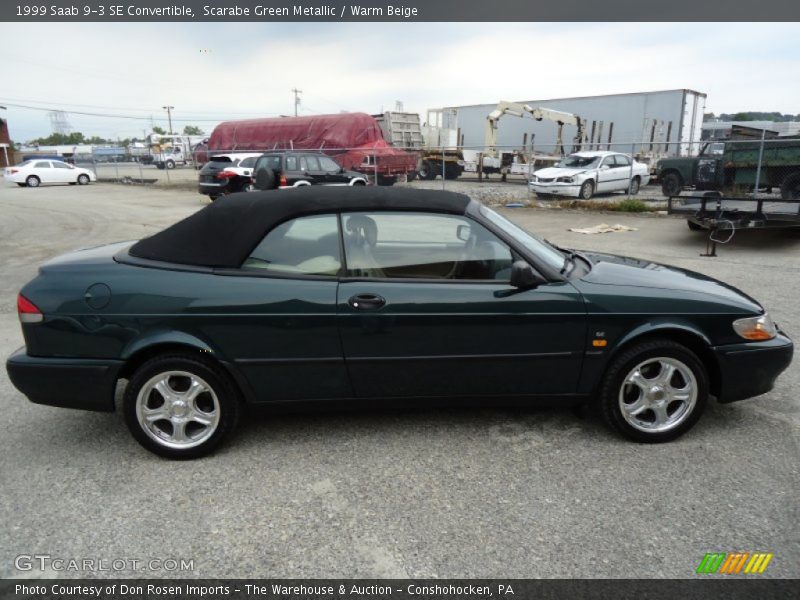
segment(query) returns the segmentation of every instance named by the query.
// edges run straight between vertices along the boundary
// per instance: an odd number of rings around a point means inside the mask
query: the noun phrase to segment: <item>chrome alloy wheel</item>
[[[140,390],[136,400],[136,413],[139,424],[148,436],[159,444],[169,448],[186,449],[200,445],[213,435],[220,421],[220,404],[216,394],[208,383],[193,373],[182,371],[166,371],[158,374],[145,383]]]
[[[633,427],[645,433],[662,432],[672,430],[689,417],[697,403],[698,395],[698,382],[692,370],[680,360],[664,357],[656,357],[645,360],[632,369],[625,378],[619,392],[618,399],[622,417]]]

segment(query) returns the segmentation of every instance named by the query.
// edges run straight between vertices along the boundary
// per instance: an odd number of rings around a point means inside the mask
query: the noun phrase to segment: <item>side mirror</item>
[[[471,226],[464,224],[457,226],[456,236],[459,240],[464,242],[468,241],[471,235]]]
[[[510,284],[514,287],[522,289],[527,289],[534,288],[546,282],[544,278],[535,271],[531,265],[524,261],[518,260],[513,263],[511,269]]]

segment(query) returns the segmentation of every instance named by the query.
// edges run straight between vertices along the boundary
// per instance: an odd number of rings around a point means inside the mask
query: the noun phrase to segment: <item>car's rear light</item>
[[[279,185],[282,186],[287,186],[288,184],[287,179],[285,175],[281,174],[279,180]]]
[[[36,305],[19,293],[17,300],[17,307],[19,318],[22,323],[37,323],[43,321],[43,315]]]
[[[238,176],[236,172],[229,171],[224,170],[216,174],[217,179],[227,179]]]
[[[20,171],[17,169],[9,169],[9,174],[14,174],[18,172]]]

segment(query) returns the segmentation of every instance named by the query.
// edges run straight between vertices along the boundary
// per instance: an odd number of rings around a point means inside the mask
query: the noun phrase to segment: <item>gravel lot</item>
[[[17,555],[39,553],[65,558],[193,558],[194,572],[168,574],[218,577],[690,577],[707,551],[774,551],[766,577],[800,577],[798,450],[800,360],[796,360],[771,394],[725,407],[713,404],[695,429],[676,442],[658,446],[635,445],[616,437],[594,415],[577,416],[570,411],[493,408],[352,411],[329,414],[260,415],[246,419],[230,443],[208,459],[180,464],[159,459],[140,448],[127,432],[120,414],[97,414],[32,405],[12,387],[3,368],[0,377],[0,577],[19,577],[12,562]],[[15,295],[45,258],[73,248],[144,236],[198,209],[203,203],[197,192],[107,185],[19,188],[0,181],[0,354],[3,358],[23,343],[15,311]],[[705,241],[679,220],[663,217],[519,209],[505,211],[511,218],[562,245],[621,253],[668,262],[718,277],[758,297],[788,333],[799,336],[800,235],[744,231],[714,259],[699,257]],[[603,222],[630,225],[638,231],[590,236],[569,233],[567,228]],[[162,572],[121,571],[117,575],[166,575]]]

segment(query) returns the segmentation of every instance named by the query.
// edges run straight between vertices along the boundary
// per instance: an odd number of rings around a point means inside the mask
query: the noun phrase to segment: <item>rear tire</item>
[[[430,161],[424,160],[421,164],[418,173],[419,178],[422,180],[434,180],[436,177],[436,172],[433,167]]]
[[[794,173],[787,176],[781,184],[781,197],[785,200],[800,200],[800,173]]]
[[[146,449],[162,457],[173,459],[191,459],[210,454],[236,426],[240,411],[240,402],[238,392],[224,371],[218,366],[189,354],[175,354],[155,357],[142,365],[133,375],[126,389],[123,401],[123,410],[126,423],[133,437]]]
[[[40,181],[39,177],[32,175],[27,177],[25,183],[27,187],[35,188],[40,186],[41,181]]]
[[[640,186],[640,178],[637,176],[632,179],[629,186],[628,193],[631,195],[635,195],[639,192]]]
[[[662,192],[664,196],[679,196],[683,188],[683,181],[679,174],[671,172],[665,175],[662,180]]]
[[[689,430],[699,419],[707,403],[709,387],[706,369],[696,355],[683,345],[666,339],[655,339],[636,344],[613,359],[604,377],[601,387],[599,401],[603,418],[610,427],[631,440],[648,443],[658,443],[673,440]]]

